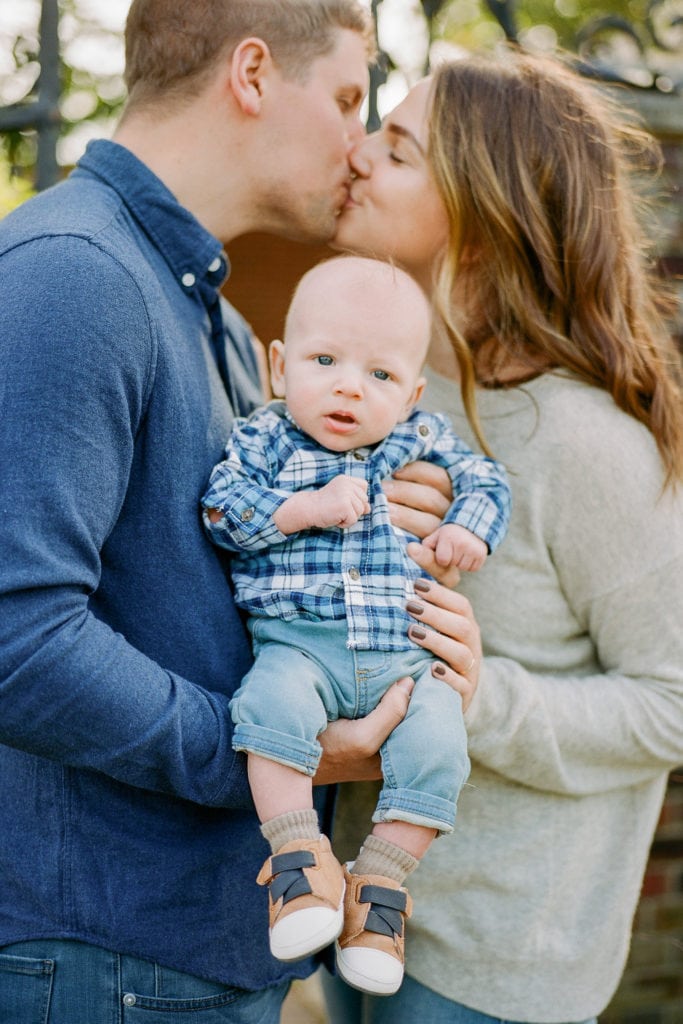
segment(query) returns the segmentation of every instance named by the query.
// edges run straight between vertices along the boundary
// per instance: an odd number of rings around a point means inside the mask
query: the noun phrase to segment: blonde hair
[[[491,383],[499,369],[513,361],[531,376],[551,368],[565,369],[611,394],[617,406],[647,426],[654,437],[665,467],[667,483],[683,478],[683,380],[681,358],[665,321],[672,307],[651,264],[633,176],[658,164],[660,152],[651,136],[630,122],[620,108],[557,61],[514,53],[504,59],[474,58],[442,65],[434,73],[430,127],[430,158],[449,219],[450,236],[437,287],[437,304],[446,324],[460,364],[463,400],[481,440],[474,398],[475,382]]]
[[[242,39],[255,35],[266,42],[278,67],[290,79],[305,81],[313,61],[331,52],[335,44],[337,30],[344,29],[358,32],[366,42],[369,60],[374,57],[375,40],[372,21],[366,9],[356,0],[191,0],[133,0],[127,17],[125,33],[126,62],[125,79],[129,95],[128,109],[159,100],[178,101],[198,95],[222,55],[229,54]]]

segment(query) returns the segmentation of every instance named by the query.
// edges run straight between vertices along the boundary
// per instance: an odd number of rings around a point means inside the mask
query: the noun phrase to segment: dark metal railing
[[[35,128],[37,133],[36,189],[41,190],[56,182],[59,172],[56,152],[60,125],[59,101],[61,85],[60,78],[60,62],[58,29],[59,21],[58,0],[42,0],[40,24],[40,69],[35,100],[0,108],[0,131],[19,131],[29,128]]]
[[[643,24],[637,26],[623,18],[612,15],[596,18],[580,28],[575,40],[576,66],[582,73],[642,90],[683,93],[683,73],[679,81],[649,64],[649,53],[683,53],[683,0],[649,0]],[[54,183],[60,174],[56,154],[60,125],[59,101],[61,71],[58,28],[59,20],[58,0],[41,0],[39,73],[35,99],[0,109],[0,132],[22,131],[33,127],[37,134],[36,189],[41,190]],[[506,39],[515,46],[521,44],[517,0],[482,0],[483,5],[499,24]],[[394,64],[390,56],[378,46],[379,58],[371,73],[367,127],[371,131],[379,125],[378,94]],[[428,47],[425,59],[425,73],[429,68],[429,46],[435,37],[437,17],[447,5],[446,0],[420,0],[428,31]],[[615,40],[623,46],[626,39],[635,53],[635,66],[625,67],[619,60]],[[371,0],[371,9],[377,25],[377,12],[382,0]]]

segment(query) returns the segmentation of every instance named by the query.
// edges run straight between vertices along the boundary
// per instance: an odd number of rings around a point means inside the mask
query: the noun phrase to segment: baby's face
[[[422,394],[424,381],[420,374],[426,351],[424,315],[410,323],[390,310],[368,310],[327,296],[325,300],[310,305],[297,316],[287,337],[286,346],[274,341],[271,351],[274,391],[285,395],[289,411],[298,426],[325,448],[340,452],[375,444],[387,436],[398,423],[405,420]]]

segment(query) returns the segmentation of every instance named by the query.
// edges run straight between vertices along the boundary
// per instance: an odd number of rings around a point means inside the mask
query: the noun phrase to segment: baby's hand
[[[434,551],[437,564],[444,567],[454,564],[459,569],[465,571],[476,571],[482,567],[488,554],[488,548],[486,543],[466,528],[455,524],[444,524],[423,540],[422,544]]]
[[[371,510],[367,497],[368,485],[366,480],[340,474],[316,492],[306,492],[311,504],[311,525],[323,528],[333,526],[348,527],[356,523],[359,518]]]

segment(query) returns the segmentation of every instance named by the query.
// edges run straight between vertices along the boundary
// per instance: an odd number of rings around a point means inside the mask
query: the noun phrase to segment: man
[[[286,966],[270,958],[255,878],[264,854],[241,760],[232,753],[229,699],[251,662],[248,644],[230,594],[227,565],[202,534],[197,503],[236,414],[246,412],[258,398],[248,330],[218,295],[228,269],[221,243],[254,229],[317,242],[329,239],[347,195],[349,149],[362,133],[358,110],[367,87],[371,37],[366,12],[355,0],[133,0],[126,29],[128,104],[114,140],[93,143],[69,180],[25,204],[0,226],[1,337],[0,411],[0,772],[0,1021],[30,1022],[39,1008],[59,1024],[105,1024],[130,1007],[173,1011],[174,1024],[196,1020],[210,1006],[226,1021],[276,1021],[289,979],[309,973],[310,963]],[[162,521],[150,514],[164,491],[169,497]]]

